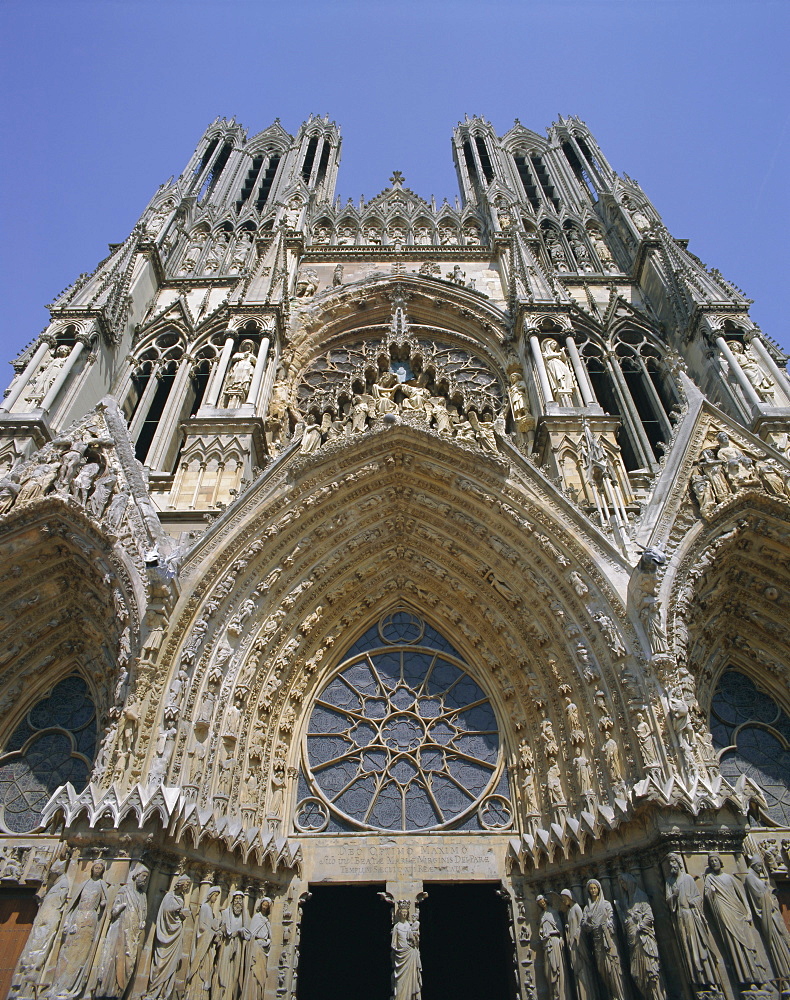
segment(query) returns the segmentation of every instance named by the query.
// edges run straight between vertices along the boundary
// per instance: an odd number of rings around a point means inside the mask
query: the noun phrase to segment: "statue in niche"
[[[542,349],[547,373],[552,394],[562,406],[569,407],[573,405],[573,395],[575,387],[574,377],[565,359],[565,354],[555,338],[548,338],[543,342]]]
[[[771,959],[776,976],[785,980],[790,980],[790,935],[779,907],[777,898],[767,878],[762,860],[754,859],[744,880],[746,892],[753,908],[759,930]]]
[[[157,237],[161,232],[166,220],[176,206],[172,199],[168,199],[159,206],[151,217],[146,225],[146,236],[153,238]]]
[[[573,763],[576,773],[578,787],[586,807],[589,812],[594,812],[597,799],[593,781],[593,772],[589,761],[583,753],[573,759]]]
[[[540,811],[537,796],[534,769],[534,756],[528,741],[522,740],[519,746],[521,764],[523,772],[522,787],[524,795],[525,808],[528,815],[537,815]]]
[[[414,241],[416,245],[430,245],[432,241],[430,232],[427,226],[422,225],[415,228]]]
[[[225,257],[230,240],[230,234],[226,231],[220,231],[216,237],[214,245],[209,251],[204,262],[203,269],[204,273],[211,274],[220,270],[222,264]]]
[[[680,686],[669,690],[667,694],[670,718],[677,737],[685,767],[689,773],[693,773],[697,770],[693,746],[695,737],[691,722],[690,709]]]
[[[70,890],[70,882],[66,873],[66,860],[59,860],[52,863],[49,875],[55,878],[43,899],[35,918],[31,932],[17,966],[17,972],[13,980],[12,995],[20,997],[32,997],[36,995],[41,974],[51,953],[61,918]]]
[[[322,436],[321,427],[314,414],[308,414],[305,422],[300,445],[300,454],[312,454],[320,447]]]
[[[68,344],[59,344],[51,353],[49,360],[41,366],[36,374],[31,380],[24,397],[26,402],[36,405],[40,405],[65,364],[71,350]]]
[[[139,864],[131,872],[128,882],[117,893],[110,911],[109,924],[103,944],[93,996],[97,998],[109,998],[120,1000],[133,976],[141,947],[146,920],[147,904],[146,892],[150,874],[148,868]]]
[[[216,953],[216,941],[220,923],[219,918],[214,909],[213,900],[222,893],[219,886],[211,886],[208,891],[199,911],[195,935],[190,955],[190,963],[186,983],[188,1000],[209,1000]]]
[[[537,895],[536,900],[537,904],[541,911],[539,926],[539,934],[543,948],[544,956],[544,971],[552,1000],[567,1000],[567,990],[563,949],[563,934],[559,914],[549,906],[548,900],[542,895]]]
[[[499,450],[496,438],[495,427],[491,414],[483,414],[479,419],[475,410],[470,409],[468,416],[469,421],[473,429],[476,441],[483,450],[497,455]]]
[[[148,990],[146,994],[147,1000],[167,1000],[171,995],[176,975],[180,964],[185,921],[188,915],[188,907],[184,899],[192,886],[191,880],[188,876],[182,875],[177,877],[172,889],[165,894],[160,905],[156,920],[155,934]]]
[[[578,1000],[595,1000],[596,995],[593,968],[590,955],[582,928],[583,912],[569,889],[563,889],[560,895],[565,912],[566,931],[565,931],[570,965],[574,978]]]
[[[658,948],[654,926],[654,915],[646,893],[639,886],[633,875],[622,873],[617,877],[623,897],[622,915],[630,952],[630,971],[633,979],[645,1000],[665,1000],[666,994],[661,974]]]
[[[185,670],[179,669],[169,688],[167,699],[163,715],[166,722],[175,723],[178,719],[180,712],[182,703],[189,681],[189,676]]]
[[[546,246],[553,266],[560,272],[569,272],[569,266],[564,247],[556,236],[548,236],[546,239]]]
[[[468,225],[464,227],[463,234],[465,244],[469,246],[479,246],[481,243],[480,233],[478,228],[474,225]]]
[[[368,418],[375,416],[376,408],[375,399],[369,394],[355,394],[352,399],[351,412],[351,434],[360,433],[366,431]]]
[[[609,1000],[625,1000],[622,969],[615,926],[614,910],[611,903],[604,898],[600,882],[594,878],[587,882],[588,901],[583,910],[582,919],[582,927],[589,935],[598,972],[606,989]]]
[[[535,425],[529,407],[527,387],[520,370],[512,370],[509,374],[508,394],[514,421],[519,430],[526,433]]]
[[[739,365],[761,400],[766,401],[774,401],[774,385],[772,380],[763,370],[760,364],[748,348],[738,340],[728,341],[728,345]]]
[[[457,231],[451,226],[442,226],[439,230],[439,239],[441,245],[450,246],[458,245],[459,241]]]
[[[657,754],[656,747],[651,728],[643,711],[636,712],[637,723],[635,730],[639,744],[645,768],[649,770],[660,768],[660,762]]]
[[[166,728],[162,727],[159,732],[156,745],[156,754],[150,766],[148,774],[148,784],[152,786],[161,785],[164,780],[170,761],[177,733],[177,727],[173,724]]]
[[[272,931],[269,915],[271,910],[272,900],[267,896],[263,896],[249,924],[249,940],[247,946],[247,963],[241,1000],[263,1000],[266,987],[269,955],[272,941]]]
[[[296,228],[302,208],[302,203],[298,197],[294,197],[289,200],[288,206],[283,216],[283,223],[288,230],[293,230]]]
[[[103,916],[107,901],[107,888],[104,880],[105,866],[102,861],[95,861],[91,867],[90,876],[79,888],[66,909],[62,929],[61,946],[49,994],[53,997],[69,997],[79,995],[84,989],[97,944]]]
[[[599,230],[593,228],[588,231],[589,235],[599,259],[606,271],[618,270],[617,269],[610,250],[602,235]]]
[[[729,954],[736,980],[741,984],[764,984],[770,980],[770,973],[763,964],[749,905],[744,888],[732,875],[724,872],[721,857],[715,853],[708,855],[708,870],[704,882],[704,894]]]
[[[569,235],[569,244],[574,257],[577,263],[578,270],[584,272],[592,272],[593,270],[589,250],[578,233],[572,232]]]
[[[552,805],[563,807],[567,805],[567,801],[562,786],[560,769],[557,761],[552,759],[547,770],[546,777],[546,786],[549,794],[549,798]]]
[[[397,904],[396,919],[393,927],[391,941],[394,986],[393,1000],[421,1000],[422,972],[419,948],[419,921],[417,916],[410,921],[410,903],[406,900],[400,900]]]
[[[337,240],[337,244],[341,246],[354,245],[355,243],[355,236],[353,228],[347,224],[339,228]]]
[[[651,593],[644,593],[641,598],[638,614],[647,631],[650,645],[651,655],[662,655],[668,652],[667,640],[661,622],[661,605],[659,599]]]
[[[238,890],[232,894],[230,903],[220,914],[216,965],[214,971],[212,995],[227,1000],[237,1000],[242,986],[242,972],[245,967],[246,943],[251,934],[245,925],[243,910],[244,894]]]
[[[329,245],[331,237],[330,229],[325,226],[317,226],[313,233],[312,241],[314,245]]]
[[[688,978],[695,988],[715,985],[718,981],[717,961],[712,946],[709,928],[703,910],[703,897],[693,877],[684,870],[681,857],[674,853],[667,856],[666,901],[672,915],[677,937],[685,962]]]
[[[249,339],[242,341],[238,352],[232,356],[229,372],[226,377],[224,389],[224,409],[235,409],[241,406],[245,401],[253,378],[256,356],[254,343]]]
[[[371,225],[366,228],[364,232],[366,241],[368,245],[380,245],[382,242],[382,235],[380,230],[378,227]]]
[[[607,764],[611,781],[616,793],[624,797],[625,793],[625,785],[621,759],[618,745],[615,739],[610,735],[603,745],[603,750],[604,758]]]
[[[227,268],[228,274],[239,274],[244,268],[249,252],[254,240],[254,235],[252,231],[248,230],[242,230],[240,234],[230,262]]]
[[[398,246],[402,246],[406,241],[406,235],[404,229],[398,225],[393,225],[388,234],[388,241],[391,245]]]

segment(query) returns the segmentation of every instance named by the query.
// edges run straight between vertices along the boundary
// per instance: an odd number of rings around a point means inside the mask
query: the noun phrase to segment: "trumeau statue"
[[[93,995],[96,999],[105,997],[120,1000],[133,976],[137,962],[146,921],[147,901],[146,893],[150,870],[141,865],[133,868],[126,885],[117,892],[109,914],[109,923],[103,943]]]
[[[420,1000],[422,984],[422,968],[419,947],[420,943],[418,918],[410,919],[410,907],[408,901],[400,900],[397,904],[391,942],[393,966],[394,989],[393,1000]]]
[[[722,861],[718,854],[712,853],[708,859],[708,872],[705,877],[705,898],[714,917],[734,970],[737,981],[742,984],[764,984],[771,978],[770,973],[764,966],[750,908],[744,888],[735,877],[723,871]]]

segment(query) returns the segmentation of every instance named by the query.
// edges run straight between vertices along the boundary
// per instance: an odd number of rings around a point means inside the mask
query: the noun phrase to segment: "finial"
[[[393,174],[390,179],[390,183],[394,186],[399,186],[403,184],[404,176],[401,171],[395,170]]]

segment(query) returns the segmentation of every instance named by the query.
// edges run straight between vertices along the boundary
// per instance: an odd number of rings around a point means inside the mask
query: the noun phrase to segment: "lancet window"
[[[85,681],[75,673],[56,684],[47,697],[40,700],[29,710],[7,741],[0,759],[0,828],[9,833],[26,833],[37,826],[42,809],[57,787],[69,781],[79,793],[85,787],[95,754],[97,730],[95,707]]]
[[[719,752],[722,775],[733,783],[742,775],[753,779],[763,792],[767,803],[766,813],[770,819],[781,825],[790,825],[790,717],[770,694],[760,689],[750,677],[733,667],[722,673],[711,702],[710,725],[714,745]]]
[[[680,398],[672,378],[657,348],[640,331],[624,331],[617,336],[611,352],[591,339],[580,349],[597,401],[607,413],[620,417],[622,422],[618,434],[624,462],[629,471],[652,467],[661,460],[664,445],[671,439],[673,416],[680,404]]]
[[[481,829],[502,828],[510,824],[512,813],[496,715],[487,694],[469,674],[467,663],[454,647],[430,625],[411,611],[399,610],[383,617],[352,646],[340,667],[316,698],[304,738],[300,787],[305,793],[297,807],[296,824],[306,832],[323,828],[410,831],[446,828]]]
[[[233,149],[233,145],[230,141],[223,144],[223,145],[207,173],[199,191],[198,198],[198,203],[203,202],[213,191],[221,175]]]

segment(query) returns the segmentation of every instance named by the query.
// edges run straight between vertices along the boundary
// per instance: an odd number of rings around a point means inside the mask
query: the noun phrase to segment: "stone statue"
[[[745,889],[754,911],[758,927],[771,959],[776,976],[785,980],[790,980],[790,935],[780,910],[776,896],[766,877],[766,873],[762,861],[755,859],[752,863],[745,879]]]
[[[401,387],[396,372],[386,370],[380,374],[377,381],[371,388],[371,393],[376,402],[376,409],[379,416],[396,411],[398,408],[394,398],[396,391]]]
[[[560,895],[566,915],[566,928],[565,932],[570,965],[575,983],[578,1000],[595,1000],[595,986],[592,961],[582,929],[583,912],[569,889],[563,889]]]
[[[539,933],[544,953],[544,971],[552,1000],[566,1000],[567,990],[563,949],[563,936],[559,914],[549,906],[548,901],[544,895],[538,895],[536,901],[541,911],[539,926]]]
[[[686,970],[690,981],[696,988],[718,984],[716,956],[712,948],[709,928],[703,912],[703,898],[693,877],[684,871],[681,857],[674,853],[667,856],[666,898],[668,907],[672,915],[678,941],[685,960]]]
[[[546,785],[548,792],[550,801],[553,806],[566,806],[567,802],[562,785],[560,769],[556,760],[552,759],[546,773]]]
[[[190,1000],[208,1000],[210,991],[216,954],[216,940],[219,927],[219,918],[213,909],[213,901],[221,892],[220,886],[212,886],[208,891],[199,911],[195,935],[191,949],[189,970],[187,978],[187,995]]]
[[[147,995],[148,1000],[167,1000],[171,995],[181,958],[184,923],[189,911],[184,898],[191,888],[191,878],[183,875],[177,878],[172,889],[165,894],[157,914],[153,952]]]
[[[523,432],[527,432],[535,425],[529,407],[528,394],[526,385],[520,371],[514,370],[509,373],[508,395],[514,420],[518,429]]]
[[[411,921],[409,917],[409,902],[401,899],[397,904],[396,918],[392,932],[391,944],[393,964],[393,977],[394,981],[393,1000],[421,1000],[422,972],[419,948],[419,922],[417,916]]]
[[[574,377],[565,359],[564,351],[553,337],[543,341],[542,350],[544,356],[546,369],[552,394],[562,406],[572,406],[575,387]]]
[[[308,414],[303,431],[300,447],[300,454],[312,454],[320,447],[322,435],[320,426],[314,414]]]
[[[633,876],[626,873],[620,873],[618,880],[623,896],[623,919],[630,952],[630,971],[633,979],[645,1000],[664,1000],[666,994],[661,974],[658,948],[654,926],[654,915],[646,893],[641,889]]]
[[[625,1000],[622,969],[616,934],[614,912],[612,904],[604,898],[600,882],[594,878],[587,882],[588,901],[583,910],[582,919],[582,929],[589,934],[598,971],[607,993],[608,1000]]]
[[[732,875],[724,872],[721,857],[713,852],[708,858],[708,872],[705,877],[705,898],[715,919],[731,961],[736,980],[741,984],[763,984],[769,981],[770,973],[763,964],[749,905],[744,888]]]
[[[12,995],[20,997],[34,997],[42,972],[50,955],[70,889],[70,882],[65,872],[67,863],[62,860],[53,863],[50,870],[50,877],[55,877],[42,901],[35,918],[31,932],[17,966],[17,972],[13,980]]]
[[[91,867],[90,876],[78,889],[66,909],[62,929],[62,938],[53,980],[48,994],[53,997],[69,997],[78,995],[84,989],[97,944],[107,900],[107,888],[104,880],[105,866],[102,861],[95,861]]]
[[[211,995],[228,1000],[235,1000],[239,997],[242,985],[242,974],[245,967],[246,955],[246,943],[251,934],[245,925],[243,910],[244,894],[239,889],[232,894],[230,904],[221,912],[219,922],[217,956]]]
[[[272,901],[268,896],[263,896],[258,903],[258,907],[249,924],[249,941],[247,947],[247,963],[242,996],[242,1000],[263,1000],[267,980],[268,962],[272,939],[271,923],[269,917]]]
[[[240,350],[232,357],[230,368],[225,380],[224,393],[224,409],[234,409],[240,407],[245,401],[253,378],[255,363],[255,344],[250,340],[244,340],[240,345]]]
[[[772,401],[774,397],[774,387],[772,379],[764,372],[761,366],[750,350],[738,340],[728,342],[729,347],[746,377],[756,391],[762,401]]]
[[[643,712],[636,712],[637,724],[635,728],[635,732],[638,740],[645,768],[649,770],[660,768],[660,762],[657,754],[656,747],[651,728],[647,721]]]
[[[306,298],[313,296],[317,289],[319,280],[317,272],[313,268],[307,267],[299,268],[296,279],[295,294],[297,297]]]
[[[593,228],[588,231],[589,235],[599,259],[606,271],[616,269],[611,252],[602,235],[598,230]]]
[[[759,481],[756,476],[753,459],[732,443],[727,433],[721,430],[716,437],[718,444],[716,451],[716,456],[723,465],[723,471],[730,486],[733,491],[750,486],[759,485]]]
[[[97,998],[112,998],[120,1000],[133,976],[142,943],[146,920],[147,904],[146,892],[150,874],[148,868],[139,864],[132,870],[128,882],[117,893],[110,911],[109,924],[103,944],[93,996]]]
[[[32,379],[25,395],[25,400],[35,405],[40,405],[65,364],[71,349],[67,344],[60,344],[55,349],[47,363],[41,366],[36,376]]]

